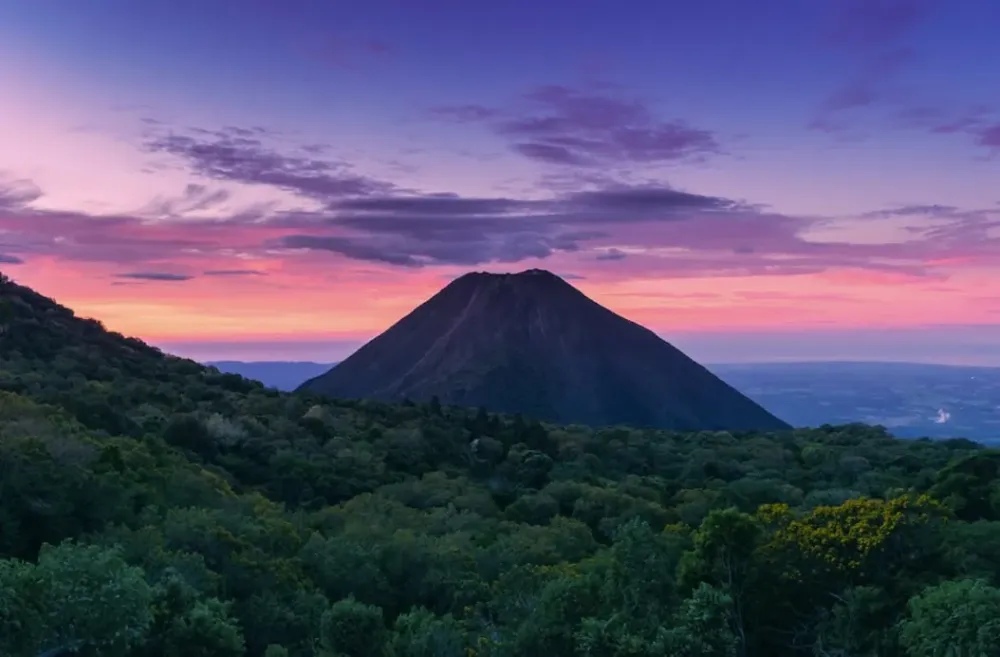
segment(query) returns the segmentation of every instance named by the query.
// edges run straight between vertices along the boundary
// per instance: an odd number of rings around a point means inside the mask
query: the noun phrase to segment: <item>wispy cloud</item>
[[[905,96],[893,84],[898,74],[917,60],[917,52],[906,42],[913,30],[926,18],[933,3],[928,0],[839,0],[828,3],[829,15],[824,30],[827,44],[853,60],[855,69],[854,75],[832,91],[820,102],[817,113],[809,123],[810,128],[832,132],[842,132],[851,127],[851,112],[864,108],[901,102]]]
[[[193,276],[181,274],[163,272],[142,271],[138,272],[128,272],[115,275],[119,278],[140,280],[147,281],[172,282],[180,282],[192,280]]]
[[[828,3],[829,15],[824,27],[825,43],[852,60],[855,70],[852,76],[833,89],[820,102],[807,127],[851,139],[865,136],[864,130],[904,129],[919,130],[935,134],[956,134],[968,137],[972,144],[993,153],[1000,149],[1000,111],[987,104],[963,106],[950,98],[937,95],[913,81],[903,85],[903,77],[915,71],[925,54],[912,44],[914,32],[933,18],[934,12],[946,6],[939,0],[836,0]]]
[[[220,269],[216,270],[207,270],[202,272],[202,276],[215,277],[230,277],[253,276],[267,276],[266,272],[250,269]]]
[[[627,257],[628,254],[617,248],[612,247],[603,252],[599,253],[596,257],[597,260],[609,261],[622,260]]]
[[[994,152],[1000,151],[1000,122],[984,126],[974,132],[978,139],[978,144],[987,148]]]
[[[480,122],[509,143],[511,149],[528,158],[550,164],[585,167],[689,160],[721,152],[721,147],[712,131],[693,126],[679,119],[663,120],[646,104],[628,96],[619,88],[609,85],[580,89],[559,85],[546,85],[528,92],[509,108],[463,105],[434,108],[433,113],[442,118],[463,122]]]
[[[872,56],[863,63],[855,77],[834,90],[820,103],[819,116],[812,122],[811,127],[831,130],[839,127],[834,121],[834,116],[846,111],[869,106],[882,102],[891,102],[893,91],[888,85],[894,75],[914,60],[914,52],[908,49],[897,49]]]
[[[143,209],[143,214],[159,217],[176,217],[199,213],[217,207],[230,199],[231,194],[228,190],[222,189],[211,190],[204,185],[196,184],[188,184],[180,195],[173,197],[156,199]]]
[[[253,186],[279,187],[314,203],[315,210],[280,211],[262,208],[219,214],[219,205],[229,198],[202,185],[190,185],[179,195],[129,214],[102,216],[89,213],[43,210],[35,204],[42,192],[26,181],[9,181],[0,188],[0,245],[8,257],[39,255],[65,260],[103,262],[129,268],[135,279],[177,281],[191,278],[171,271],[196,269],[208,277],[256,277],[264,273],[251,264],[256,259],[322,262],[331,257],[409,268],[471,266],[493,263],[508,264],[576,254],[592,263],[627,259],[629,269],[673,276],[796,275],[844,268],[915,277],[930,276],[951,262],[996,258],[1000,252],[1000,241],[994,233],[998,210],[964,210],[947,206],[910,206],[881,209],[852,220],[862,222],[913,217],[908,241],[862,244],[809,238],[810,231],[832,220],[828,217],[805,217],[778,213],[763,205],[671,188],[663,184],[629,185],[596,180],[589,189],[557,191],[544,198],[465,196],[453,193],[416,193],[351,171],[349,166],[297,151],[288,153],[264,144],[262,130],[228,128],[221,131],[202,131],[155,145],[183,158],[193,173]],[[212,218],[195,216],[209,207],[216,211]]]
[[[209,178],[253,185],[267,185],[315,199],[324,199],[355,195],[391,192],[394,186],[389,183],[355,173],[350,164],[317,157],[316,153],[325,151],[325,144],[306,145],[299,153],[281,153],[265,143],[262,129],[229,128],[212,131],[199,130],[189,134],[152,135],[145,146],[149,152],[174,155],[185,161],[194,173]]]
[[[27,180],[5,176],[0,171],[0,211],[18,209],[28,205],[42,196],[42,191],[33,183]]]
[[[0,264],[23,264],[24,260],[16,256],[0,253]]]

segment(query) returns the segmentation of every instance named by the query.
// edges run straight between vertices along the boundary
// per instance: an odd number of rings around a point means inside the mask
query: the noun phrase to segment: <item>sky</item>
[[[278,1],[110,0],[4,0],[0,16],[0,271],[111,328],[194,358],[339,360],[463,272],[544,268],[563,276],[597,301],[647,326],[702,361],[869,359],[1000,365],[1000,76],[999,3],[994,0],[619,0],[469,2],[457,0]]]

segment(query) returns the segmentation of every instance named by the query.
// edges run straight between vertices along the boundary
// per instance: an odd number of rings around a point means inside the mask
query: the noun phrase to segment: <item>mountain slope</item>
[[[621,424],[682,430],[779,430],[788,426],[647,329],[606,309],[554,274],[538,269],[515,274],[472,273],[463,275],[327,373],[303,383],[301,389],[336,397],[426,401],[436,396],[442,403],[482,407],[499,412],[517,412],[548,421],[599,426]]]

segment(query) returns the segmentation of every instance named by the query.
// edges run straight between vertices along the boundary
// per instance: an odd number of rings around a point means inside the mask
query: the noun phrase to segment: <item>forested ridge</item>
[[[550,657],[991,656],[1000,654],[1000,454],[968,441],[895,440],[883,428],[853,425],[770,433],[696,433],[550,426],[519,418],[442,406],[333,401],[304,394],[287,394],[171,356],[74,315],[54,302],[0,276],[0,655],[78,654],[88,656],[265,657]]]

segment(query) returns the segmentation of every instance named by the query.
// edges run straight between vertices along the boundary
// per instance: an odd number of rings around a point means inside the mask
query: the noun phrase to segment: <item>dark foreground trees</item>
[[[293,483],[314,502],[302,505],[272,500],[272,490],[288,490],[287,470],[263,470],[247,482],[234,474],[251,458],[235,450],[210,461],[168,444],[154,432],[134,439],[88,430],[63,410],[0,392],[0,546],[0,654],[23,657],[64,649],[81,655],[162,656],[489,656],[542,655],[582,657],[816,655],[904,655],[994,654],[1000,607],[1000,524],[982,501],[989,486],[977,477],[955,479],[990,453],[935,444],[895,442],[874,429],[855,427],[794,432],[787,435],[674,435],[647,432],[545,429],[553,446],[546,476],[520,474],[528,450],[505,419],[494,427],[499,455],[486,464],[469,454],[451,461],[439,432],[450,431],[460,451],[467,419],[454,409],[424,415],[425,408],[321,410],[342,420],[333,437],[314,442],[309,432],[272,448],[297,469]],[[332,448],[336,457],[365,465],[365,483],[344,484],[340,474],[315,469],[305,455]],[[391,444],[405,436],[408,450],[446,454],[415,473],[386,466]],[[350,484],[363,490],[347,500],[322,495],[323,486],[336,490]],[[846,455],[869,461],[864,472],[842,466]],[[272,427],[292,418],[277,414],[265,420]],[[944,501],[921,491],[949,490]]]

